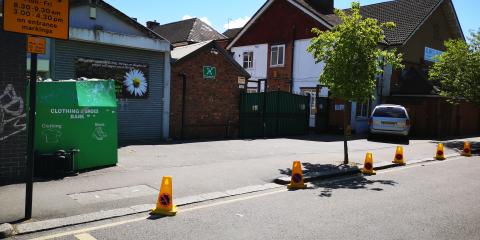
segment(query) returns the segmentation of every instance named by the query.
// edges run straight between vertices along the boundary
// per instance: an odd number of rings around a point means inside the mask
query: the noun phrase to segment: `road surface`
[[[444,161],[431,162],[378,171],[376,176],[352,176],[311,183],[308,190],[288,191],[282,188],[241,196],[181,207],[176,217],[152,218],[145,214],[141,214],[17,237],[17,239],[157,239],[383,239],[480,239],[480,209],[479,205],[480,193],[480,157],[467,158],[458,157]]]

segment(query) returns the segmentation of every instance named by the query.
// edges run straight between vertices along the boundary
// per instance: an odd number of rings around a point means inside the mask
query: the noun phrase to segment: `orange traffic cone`
[[[290,189],[305,189],[306,187],[306,183],[305,185],[303,176],[302,172],[302,169],[300,161],[294,161],[292,169],[292,175],[290,184],[287,185],[287,188]]]
[[[156,208],[152,210],[150,214],[155,215],[159,215],[172,216],[176,215],[177,209],[175,205],[173,205],[172,183],[172,177],[170,176],[164,176],[162,180],[161,188],[159,194],[156,205]]]
[[[447,159],[445,157],[444,147],[442,143],[439,143],[437,147],[437,149],[435,159],[438,160],[443,160]]]
[[[465,140],[463,149],[462,154],[463,156],[470,157],[472,156],[471,150],[471,146],[470,142],[466,141]]]
[[[364,161],[364,166],[361,170],[361,171],[363,174],[374,175],[376,174],[375,170],[373,168],[373,154],[369,152],[369,153],[366,154],[365,163]]]
[[[391,162],[393,163],[401,165],[406,165],[406,163],[404,159],[403,148],[402,146],[397,146],[396,153],[393,161]]]

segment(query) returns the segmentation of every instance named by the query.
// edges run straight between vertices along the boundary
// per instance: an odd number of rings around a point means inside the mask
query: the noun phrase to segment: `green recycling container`
[[[94,80],[80,81],[71,80],[67,81],[37,82],[37,97],[36,106],[37,110],[35,132],[35,149],[38,154],[50,154],[60,150],[70,151],[74,149],[80,151],[75,156],[74,169],[79,170],[116,165],[118,160],[117,151],[117,107],[114,81],[106,80]]]

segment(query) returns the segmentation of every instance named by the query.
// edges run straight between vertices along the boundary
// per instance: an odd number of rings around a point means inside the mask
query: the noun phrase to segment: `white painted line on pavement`
[[[93,237],[93,236],[88,233],[81,233],[83,234],[78,234],[73,236],[79,240],[97,240],[97,239]]]
[[[148,219],[144,217],[139,217],[141,218],[136,218],[117,222],[106,224],[88,228],[54,234],[32,239],[30,240],[46,240],[56,238],[73,235],[78,236],[75,234],[80,234],[93,231],[117,226],[135,222],[136,222]],[[182,209],[181,206],[178,210],[180,213],[203,209],[216,206],[237,202],[266,196],[289,191],[286,189],[282,189],[276,191],[259,194],[237,198],[231,200],[227,200],[205,205]],[[92,240],[90,239],[78,239],[81,240]]]

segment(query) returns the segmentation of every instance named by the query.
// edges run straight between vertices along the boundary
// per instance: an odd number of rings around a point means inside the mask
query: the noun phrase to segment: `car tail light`
[[[410,120],[407,119],[406,122],[406,126],[409,127],[411,126],[411,124]]]
[[[373,122],[372,118],[369,118],[368,123],[369,126],[372,126]]]

